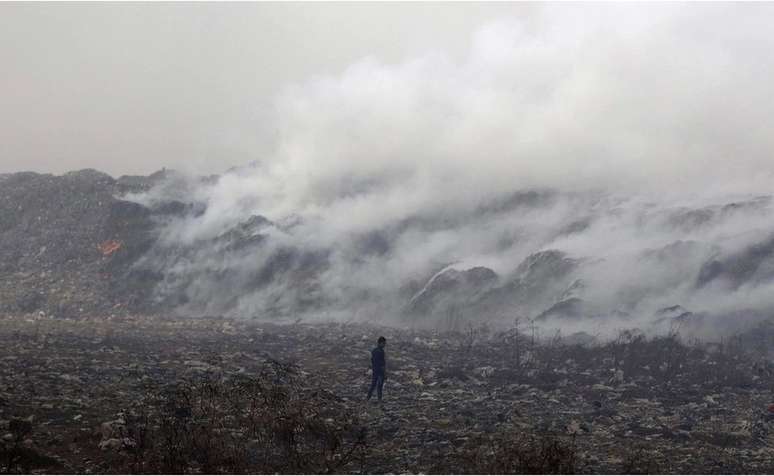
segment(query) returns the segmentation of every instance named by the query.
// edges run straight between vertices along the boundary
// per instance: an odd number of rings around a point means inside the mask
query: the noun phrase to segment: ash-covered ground
[[[4,317],[0,330],[0,422],[3,471],[74,473],[157,472],[515,473],[655,473],[770,473],[774,467],[774,415],[770,411],[773,367],[759,353],[771,340],[737,337],[712,346],[682,342],[677,335],[650,339],[630,331],[607,343],[571,342],[567,339],[534,336],[528,327],[500,333],[473,326],[445,333],[349,324],[270,324],[220,318],[194,319],[147,317],[64,320],[28,316]],[[383,404],[365,402],[370,351],[377,335],[387,336],[388,371]]]

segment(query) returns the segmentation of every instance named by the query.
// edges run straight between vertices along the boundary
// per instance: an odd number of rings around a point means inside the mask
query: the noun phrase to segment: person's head
[[[377,341],[378,346],[382,348],[386,346],[386,338],[382,336],[380,336]]]

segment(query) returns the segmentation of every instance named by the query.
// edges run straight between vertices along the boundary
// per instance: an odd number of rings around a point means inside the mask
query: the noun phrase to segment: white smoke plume
[[[470,299],[514,282],[519,264],[539,251],[556,250],[572,263],[572,270],[541,278],[540,288],[558,290],[538,300],[536,291],[510,307],[498,307],[487,317],[539,316],[562,327],[588,330],[655,323],[660,309],[678,305],[718,325],[714,317],[749,311],[757,319],[774,307],[767,252],[743,262],[750,272],[737,272],[732,260],[765,246],[774,231],[769,195],[774,179],[771,78],[774,72],[774,37],[769,30],[774,6],[739,4],[546,5],[529,17],[504,20],[481,29],[471,40],[469,55],[459,62],[441,52],[431,52],[401,64],[384,64],[377,58],[365,58],[337,76],[321,77],[290,87],[276,100],[275,114],[267,125],[275,139],[256,162],[206,182],[179,176],[132,200],[151,206],[171,199],[202,204],[204,211],[163,223],[162,242],[147,264],[164,267],[159,297],[182,292],[180,312],[264,316],[303,312],[338,318],[389,319],[400,317],[440,270],[486,267],[498,274],[491,284],[473,283]],[[582,301],[585,319],[554,318],[548,308],[574,297]],[[254,216],[267,218],[238,235],[223,235]],[[466,303],[444,304],[433,299],[433,312],[449,315]],[[227,246],[250,235],[261,243],[234,249]],[[481,316],[486,306],[463,312]]]

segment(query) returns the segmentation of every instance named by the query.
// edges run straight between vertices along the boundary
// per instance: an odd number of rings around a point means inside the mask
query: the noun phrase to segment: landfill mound
[[[518,318],[548,328],[587,331],[595,329],[642,328],[654,334],[674,328],[701,337],[742,333],[774,316],[774,232],[771,227],[774,208],[773,196],[715,197],[701,201],[643,202],[637,197],[617,197],[597,192],[523,191],[489,199],[482,204],[434,209],[410,208],[391,218],[346,215],[334,209],[321,213],[322,203],[272,202],[258,167],[252,165],[216,176],[190,176],[165,169],[148,176],[113,177],[91,169],[56,175],[27,172],[0,175],[0,314],[72,318],[170,314],[185,317],[223,316],[278,321],[351,320],[454,329],[471,320],[501,327]]]
[[[155,284],[154,277],[140,274],[131,269],[131,264],[151,246],[155,240],[153,212],[140,205],[117,198],[127,193],[146,190],[167,173],[162,171],[146,177],[126,176],[115,179],[104,173],[89,169],[69,173],[59,176],[29,172],[0,175],[0,313],[13,314],[40,313],[56,317],[70,317],[152,311],[147,295]]]

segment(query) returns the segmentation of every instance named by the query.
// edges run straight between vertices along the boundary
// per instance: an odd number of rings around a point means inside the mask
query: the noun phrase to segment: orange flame
[[[98,250],[105,256],[110,256],[122,247],[122,242],[117,240],[107,240],[97,245]]]

